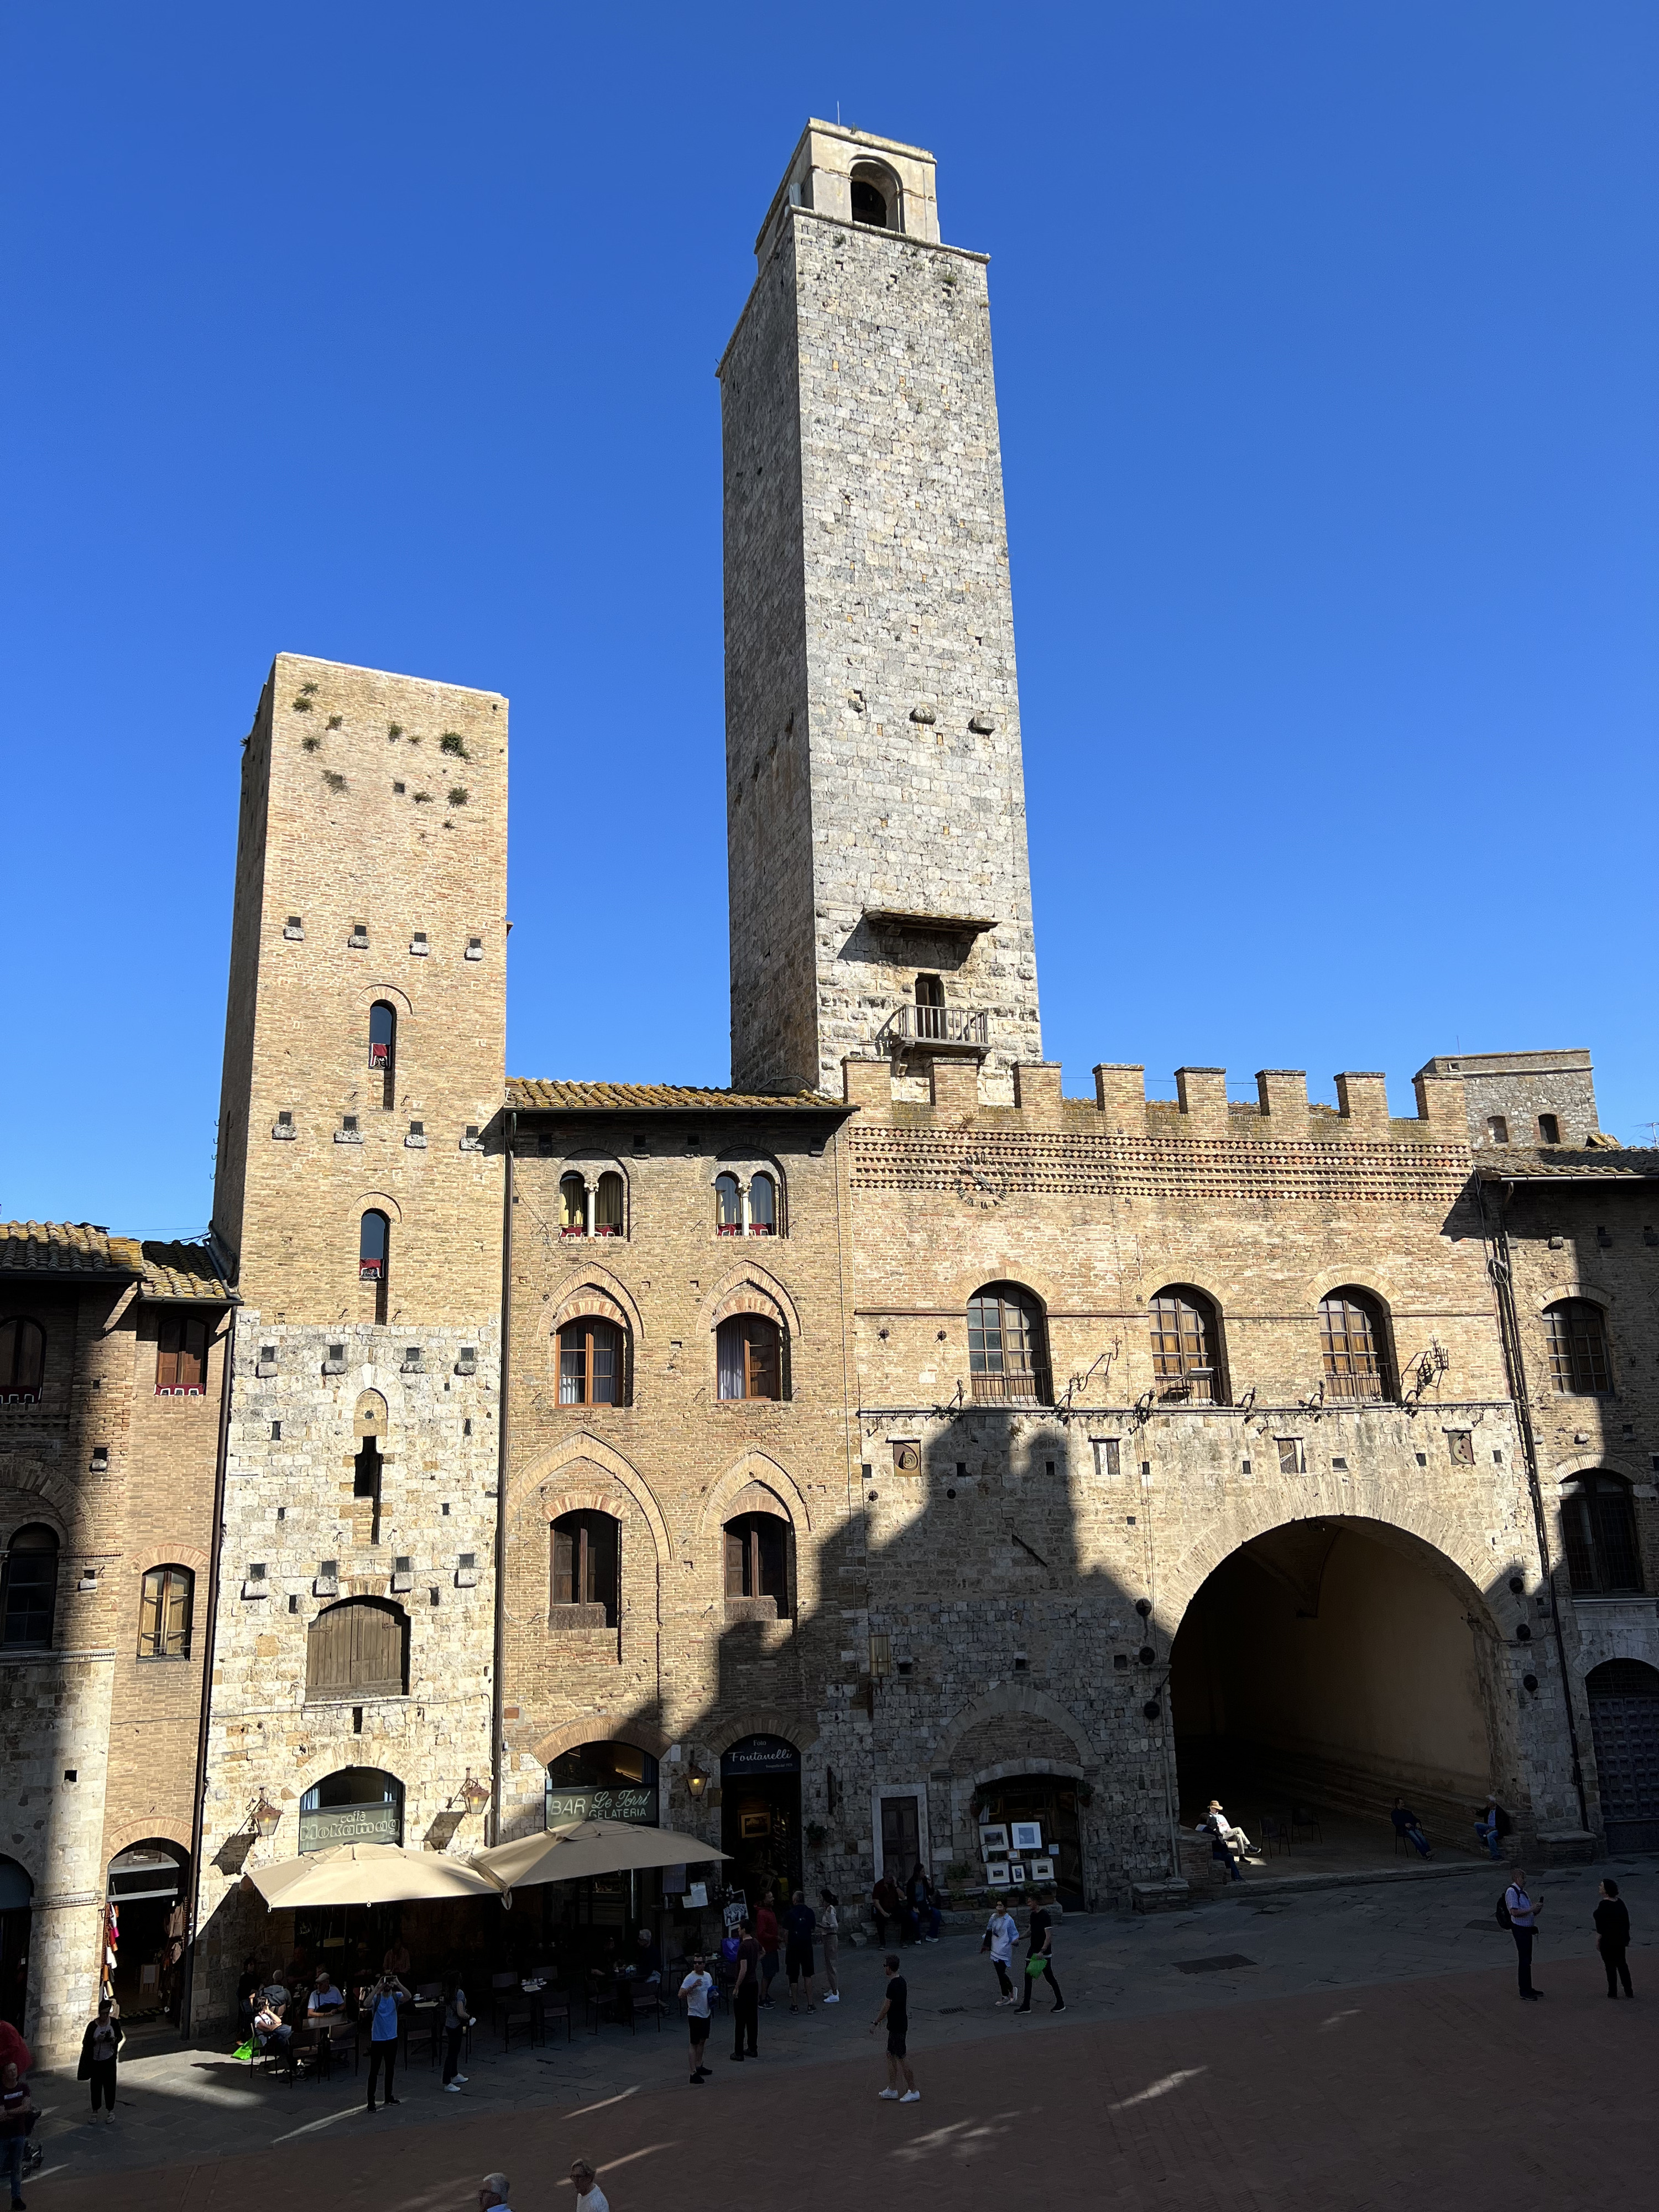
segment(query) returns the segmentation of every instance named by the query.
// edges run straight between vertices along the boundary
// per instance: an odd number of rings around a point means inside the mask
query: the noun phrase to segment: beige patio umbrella
[[[672,1831],[618,1820],[592,1819],[554,1827],[475,1854],[470,1864],[502,1892],[510,1893],[514,1888],[650,1867],[697,1863],[724,1859],[729,1856],[696,1838]]]
[[[251,1870],[247,1877],[272,1910],[497,1895],[498,1889],[460,1859],[432,1851],[410,1850],[390,1841],[345,1844]]]

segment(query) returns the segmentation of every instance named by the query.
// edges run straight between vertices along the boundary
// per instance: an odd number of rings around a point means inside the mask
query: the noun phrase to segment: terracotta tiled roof
[[[229,1302],[229,1292],[214,1268],[206,1243],[146,1241],[142,1246],[144,1295],[148,1297]]]
[[[1659,1149],[1628,1147],[1599,1147],[1589,1152],[1572,1153],[1525,1154],[1517,1158],[1501,1161],[1489,1156],[1480,1160],[1476,1165],[1480,1179],[1490,1182],[1515,1182],[1659,1180]]]
[[[139,1241],[111,1235],[106,1228],[83,1223],[0,1222],[0,1273],[70,1276],[97,1274],[136,1277],[144,1269]]]
[[[794,1094],[741,1094],[731,1091],[668,1085],[553,1081],[533,1079],[507,1079],[507,1103],[516,1109],[694,1110],[844,1110],[843,1102],[810,1091]]]

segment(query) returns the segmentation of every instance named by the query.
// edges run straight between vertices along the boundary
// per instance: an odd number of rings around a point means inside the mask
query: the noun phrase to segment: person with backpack
[[[1525,1887],[1525,1869],[1516,1868],[1514,1877],[1502,1894],[1496,1911],[1499,1924],[1510,1928],[1517,1950],[1518,1993],[1522,2000],[1536,2001],[1541,1994],[1532,1986],[1531,1963],[1536,1932],[1536,1916],[1540,1908],[1530,1897]]]
[[[1592,1916],[1597,1930],[1597,1946],[1606,1973],[1607,1998],[1615,1999],[1620,1981],[1626,1997],[1634,1997],[1627,1957],[1630,1936],[1629,1910],[1620,1896],[1618,1881],[1609,1878],[1600,1882],[1600,1898]]]

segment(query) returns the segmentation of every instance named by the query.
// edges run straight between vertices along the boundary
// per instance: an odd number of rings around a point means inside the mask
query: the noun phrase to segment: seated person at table
[[[285,2051],[291,2046],[292,2029],[283,2020],[282,2011],[273,2004],[268,1992],[258,1998],[251,2026],[257,2046],[262,2050],[274,2041]]]
[[[386,1949],[382,1960],[382,1970],[403,1978],[409,1975],[411,1966],[410,1955],[406,1946],[399,1937]]]
[[[588,1968],[587,1976],[590,1987],[595,1989],[617,1977],[620,1963],[615,1938],[608,1936],[598,1962]]]
[[[250,1954],[244,1961],[244,1969],[236,1986],[236,1998],[239,2017],[245,2027],[251,2022],[255,2007],[264,1978],[253,1956]]]
[[[313,2027],[327,2027],[332,2024],[334,2015],[343,2012],[344,2002],[343,1993],[332,1984],[328,1972],[323,1969],[318,1974],[315,1986],[310,1994],[307,2005],[307,2023]]]
[[[641,1978],[659,1978],[661,1972],[660,1951],[655,1936],[647,1926],[641,1926],[638,1930],[632,1964]]]

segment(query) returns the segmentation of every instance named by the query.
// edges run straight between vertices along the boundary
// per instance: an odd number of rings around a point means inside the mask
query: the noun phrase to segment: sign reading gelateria
[[[655,1786],[619,1786],[572,1789],[549,1788],[546,1796],[546,1824],[550,1828],[589,1819],[617,1820],[654,1826],[658,1823],[658,1793]]]
[[[397,1804],[380,1803],[339,1807],[317,1811],[301,1811],[299,1817],[299,1850],[301,1855],[345,1844],[366,1842],[401,1842],[401,1809]]]

